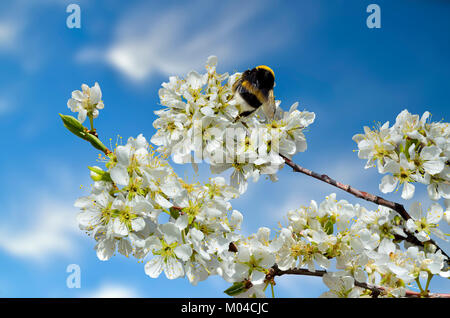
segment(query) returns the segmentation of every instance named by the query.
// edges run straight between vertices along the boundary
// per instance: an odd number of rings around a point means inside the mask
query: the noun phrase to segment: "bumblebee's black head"
[[[260,89],[264,91],[268,91],[272,89],[273,89],[275,81],[275,76],[273,70],[267,66],[263,65],[261,65],[256,67],[251,70],[250,71],[248,75],[248,80],[253,84]]]

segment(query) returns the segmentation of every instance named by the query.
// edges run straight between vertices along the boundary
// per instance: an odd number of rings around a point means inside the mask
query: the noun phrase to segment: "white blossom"
[[[94,118],[97,118],[99,114],[99,110],[105,108],[102,99],[102,93],[100,87],[96,81],[95,86],[91,87],[85,84],[82,84],[82,91],[77,90],[72,92],[72,98],[69,99],[67,104],[69,108],[73,112],[78,112],[78,120],[82,123],[84,122],[87,116]]]
[[[417,231],[416,237],[421,241],[426,241],[430,239],[430,234],[432,232],[439,237],[445,240],[445,235],[436,227],[441,220],[444,214],[443,208],[437,203],[432,204],[425,216],[423,212],[422,205],[418,202],[416,202],[411,205],[410,212],[411,218],[406,222],[406,226],[409,231],[413,233]]]
[[[354,278],[348,275],[344,272],[339,272],[335,273],[326,273],[323,277],[323,281],[330,289],[330,291],[324,293],[319,297],[324,298],[354,298],[360,296],[360,292],[359,288],[355,287],[354,282]]]

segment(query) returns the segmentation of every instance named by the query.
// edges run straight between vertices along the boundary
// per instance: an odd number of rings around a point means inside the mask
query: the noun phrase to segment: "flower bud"
[[[93,167],[89,167],[87,168],[91,171],[90,174],[91,178],[95,181],[112,181],[112,180],[109,173],[105,171],[104,171],[99,167],[95,166]]]

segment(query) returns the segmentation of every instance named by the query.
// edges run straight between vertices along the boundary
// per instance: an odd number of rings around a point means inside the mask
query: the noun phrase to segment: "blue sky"
[[[102,88],[105,107],[95,124],[104,142],[120,134],[125,138],[143,133],[148,139],[154,134],[153,111],[160,109],[157,92],[161,84],[170,75],[182,75],[193,69],[200,71],[209,55],[218,55],[220,73],[240,71],[262,64],[271,65],[277,76],[276,96],[286,110],[294,101],[299,101],[300,107],[316,113],[316,121],[307,132],[308,150],[294,158],[304,166],[379,195],[378,184],[381,178],[374,169],[364,170],[364,162],[357,157],[352,136],[375,122],[394,122],[397,114],[405,108],[416,115],[430,110],[434,120],[448,120],[450,75],[450,3],[443,1],[365,1],[361,0],[331,1],[155,1],[111,1],[5,0],[0,3],[0,125],[2,155],[0,159],[0,203],[0,297],[81,297],[104,296],[155,297],[223,297],[227,284],[215,276],[193,288],[186,280],[168,281],[163,275],[155,280],[145,276],[143,265],[120,255],[104,263],[96,258],[93,241],[77,229],[73,204],[76,198],[87,193],[90,182],[87,166],[95,164],[98,152],[65,131],[58,116],[59,112],[69,114],[66,104],[71,92],[85,82],[91,86],[97,81]],[[372,206],[336,189],[284,168],[276,184],[264,179],[250,185],[246,194],[233,202],[233,206],[244,214],[244,232],[250,234],[260,226],[276,227],[288,210],[308,203],[312,199],[319,201],[332,192],[351,202]],[[316,297],[326,290],[318,277],[281,277],[276,287],[277,297]],[[66,6],[76,2],[81,8],[81,29],[66,28]],[[381,29],[367,29],[366,6],[376,2],[381,8]],[[77,263],[81,269],[81,289],[66,288],[66,266]],[[437,279],[430,284],[433,291],[449,292],[450,282]],[[180,175],[193,175],[191,167],[175,166]],[[426,198],[425,187],[418,185],[415,199]],[[396,194],[385,195],[408,206],[413,202],[405,202]],[[202,167],[200,178],[208,177],[207,169]],[[450,245],[440,241],[441,245],[449,251]]]

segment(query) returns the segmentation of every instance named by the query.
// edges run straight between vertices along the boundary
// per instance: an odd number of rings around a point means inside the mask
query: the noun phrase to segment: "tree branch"
[[[399,213],[405,221],[412,218],[408,213],[402,204],[390,201],[378,196],[357,189],[350,186],[337,181],[324,174],[319,174],[315,172],[305,168],[295,163],[290,159],[282,155],[280,155],[284,160],[286,164],[292,168],[295,172],[299,172],[307,175],[329,184],[334,186],[351,194],[357,197],[373,203],[387,207]],[[420,242],[413,234],[408,232],[408,238],[406,238],[407,241],[416,245],[424,246],[424,242]],[[450,263],[450,258],[443,249],[438,246],[436,242],[431,238],[428,242],[436,246],[447,258],[447,263]]]
[[[321,277],[328,272],[324,270],[319,270],[312,272],[307,269],[299,268],[294,268],[286,270],[280,270],[276,263],[270,270],[266,276],[266,280],[273,281],[274,277],[289,274],[296,275],[300,275]],[[366,289],[371,291],[371,296],[375,298],[379,296],[387,293],[387,289],[383,287],[372,285],[365,283],[359,282],[355,280],[354,284],[358,287]],[[433,298],[450,298],[450,294],[429,293],[426,295],[422,295],[421,293],[408,290],[406,290],[405,297],[414,298],[426,297]]]

